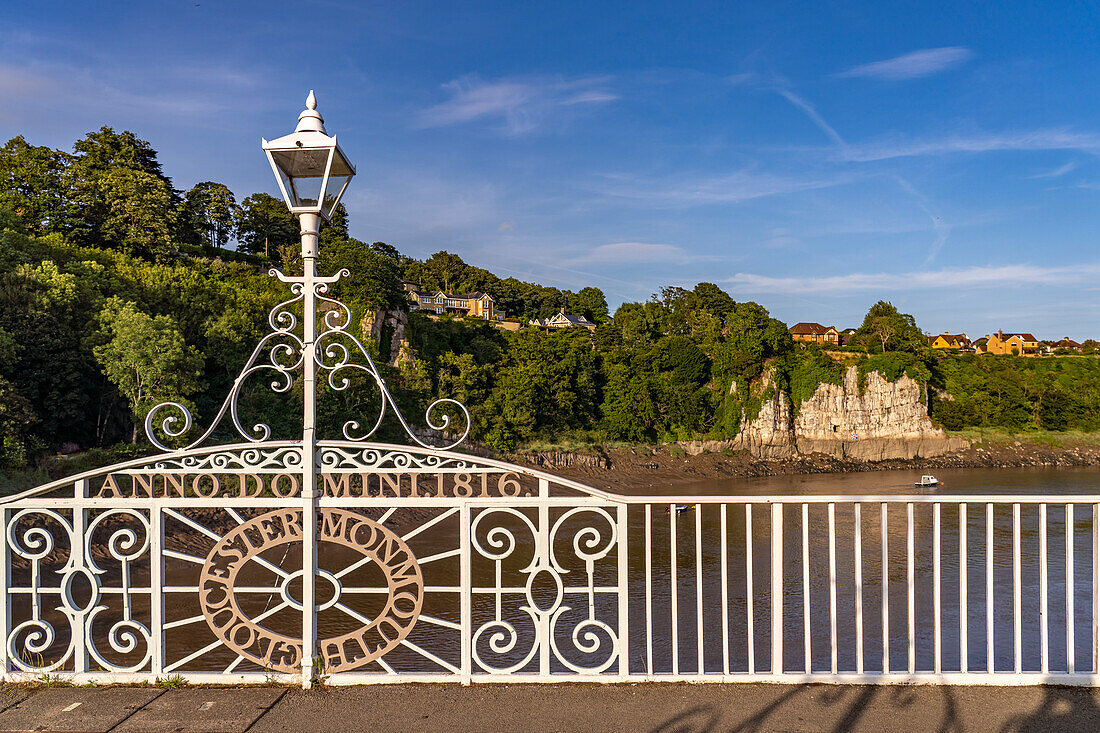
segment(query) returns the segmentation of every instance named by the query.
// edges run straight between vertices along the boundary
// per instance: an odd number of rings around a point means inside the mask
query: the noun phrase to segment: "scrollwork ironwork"
[[[237,433],[250,442],[259,443],[271,439],[272,427],[263,421],[246,428],[240,417],[239,400],[243,385],[254,375],[272,371],[269,387],[279,393],[289,392],[295,382],[295,376],[307,359],[312,360],[326,379],[329,387],[336,392],[347,390],[352,384],[351,376],[357,372],[366,375],[378,390],[378,412],[367,422],[371,428],[365,431],[359,419],[349,419],[341,426],[344,439],[363,442],[376,434],[387,413],[391,411],[409,438],[419,446],[429,449],[449,450],[461,444],[469,434],[472,420],[466,407],[453,398],[442,398],[430,403],[425,412],[425,424],[428,430],[443,437],[443,445],[437,447],[422,439],[397,406],[379,369],[364,346],[348,329],[351,322],[351,311],[345,304],[327,295],[331,284],[350,274],[345,268],[330,277],[290,277],[273,268],[269,273],[289,285],[293,297],[278,304],[269,313],[270,332],[259,341],[234,382],[219,410],[204,432],[181,450],[190,450],[203,444],[217,429],[227,415]],[[191,431],[195,421],[186,405],[166,400],[147,412],[144,423],[146,436],[153,445],[167,452],[172,450],[164,441],[183,437]],[[293,306],[307,302],[306,290],[310,288],[315,311],[302,316],[321,326],[311,345],[298,331],[304,322],[294,313]],[[456,420],[461,423],[461,434],[454,432]]]

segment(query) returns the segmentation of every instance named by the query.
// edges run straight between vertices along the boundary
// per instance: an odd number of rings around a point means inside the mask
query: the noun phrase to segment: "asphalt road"
[[[941,731],[947,733],[970,731],[1100,731],[1100,689],[1055,687],[846,686],[810,685],[636,683],[613,685],[575,684],[389,685],[319,688],[308,691],[275,687],[235,688],[196,687],[173,690],[146,687],[50,688],[0,686],[0,731],[234,732],[304,731],[349,733],[353,731],[662,731],[666,733],[788,731]]]

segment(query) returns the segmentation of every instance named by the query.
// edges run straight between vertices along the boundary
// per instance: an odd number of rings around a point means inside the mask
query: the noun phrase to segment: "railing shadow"
[[[1056,733],[1062,731],[1100,731],[1100,708],[1097,704],[1092,689],[1087,687],[1047,686],[1044,690],[1043,700],[1037,709],[1029,713],[1013,717],[999,729],[1004,733]]]
[[[795,727],[841,733],[855,729],[874,702],[876,707],[876,723],[885,715],[897,715],[896,721],[904,721],[907,712],[911,721],[920,721],[920,730],[934,730],[940,733],[963,733],[964,729],[954,691],[948,686],[858,686],[800,685],[791,688],[758,709],[747,713],[745,702],[752,694],[733,696],[728,706],[713,704],[696,706],[664,721],[652,729],[656,733],[760,733],[767,731],[789,729],[798,717]],[[937,713],[938,719],[927,718],[929,711]],[[1100,730],[1094,726],[1075,730]],[[1012,728],[1012,730],[1038,730],[1031,728]]]

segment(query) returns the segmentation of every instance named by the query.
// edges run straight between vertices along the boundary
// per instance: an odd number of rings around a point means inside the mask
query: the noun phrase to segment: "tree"
[[[571,312],[583,315],[593,322],[598,324],[606,322],[609,318],[607,302],[604,294],[600,288],[590,286],[581,289],[578,293],[569,299],[568,308]]]
[[[926,338],[917,326],[912,315],[901,313],[890,302],[878,301],[868,311],[861,326],[853,337],[852,343],[858,344],[870,351],[875,344],[884,352],[890,350],[907,351],[913,353],[924,351],[927,346]]]
[[[442,288],[444,292],[451,292],[451,286],[456,283],[462,276],[467,267],[466,263],[458,255],[444,251],[435,253],[425,261],[426,274],[432,278],[432,284]]]
[[[180,197],[162,171],[155,149],[128,130],[118,134],[111,127],[102,127],[99,131],[89,133],[74,145],[75,155],[67,170],[67,182],[72,192],[73,207],[69,227],[90,243],[163,258],[176,252],[172,237],[176,218],[174,213]]]
[[[400,263],[402,261],[402,257],[399,251],[394,247],[384,242],[379,241],[371,244],[370,246],[373,251],[381,255]]]
[[[187,344],[174,319],[168,316],[149,316],[138,309],[134,303],[111,297],[97,316],[99,327],[97,338],[100,342],[92,350],[108,379],[128,402],[134,422],[131,442],[136,443],[139,425],[148,411],[158,402],[181,400],[199,389],[199,377],[203,364],[202,356],[197,350]]]
[[[100,228],[101,235],[127,253],[135,253],[163,260],[175,254],[178,249],[171,236],[174,219],[170,189],[162,180],[151,174],[141,171],[122,168],[112,170],[98,177],[95,190],[98,199],[106,209]]]
[[[696,285],[692,292],[693,307],[706,312],[724,321],[727,315],[736,305],[735,301],[715,284],[706,282],[701,282]]]
[[[66,224],[68,204],[68,191],[63,176],[71,158],[66,153],[41,146],[30,146],[21,135],[9,140],[0,150],[0,208],[9,208],[17,213],[28,231],[36,235],[62,230]]]
[[[393,309],[404,307],[406,302],[398,265],[395,261],[374,251],[367,244],[355,239],[340,239],[334,238],[325,242],[320,251],[321,271],[333,273],[346,268],[350,274],[341,279],[337,285],[341,297],[372,310],[384,308]]]
[[[239,216],[237,203],[231,190],[223,184],[208,181],[196,184],[185,194],[181,213],[182,223],[202,245],[208,248],[225,248],[233,236]]]
[[[116,133],[111,127],[103,126],[99,131],[87,133],[83,139],[74,144],[75,157],[72,170],[83,180],[91,180],[95,175],[121,168],[147,173],[158,178],[171,188],[171,181],[164,174],[157,157],[157,152],[147,141],[139,139],[134,133],[127,131]]]
[[[239,249],[250,254],[261,254],[270,258],[279,253],[283,247],[295,245],[298,241],[300,227],[297,221],[282,201],[264,193],[255,193],[244,199],[236,212],[236,224],[238,244]]]

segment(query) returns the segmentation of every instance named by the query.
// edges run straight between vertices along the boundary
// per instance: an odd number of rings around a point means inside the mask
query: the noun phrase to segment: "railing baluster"
[[[968,640],[967,581],[968,559],[967,534],[967,506],[965,502],[959,504],[959,595],[960,611],[959,615],[960,651],[960,671],[965,674],[968,670]]]
[[[933,606],[934,646],[934,673],[940,674],[942,670],[941,639],[941,535],[941,503],[937,502],[933,506]]]
[[[986,624],[987,672],[991,674],[995,671],[994,643],[994,628],[993,565],[993,522],[994,516],[992,503],[986,503],[986,566]]]
[[[150,508],[150,555],[151,623],[150,630],[152,647],[151,671],[155,676],[163,672],[165,636],[163,632],[165,599],[162,591],[164,567],[163,551],[164,547],[163,518],[160,506],[155,503]]]
[[[703,599],[702,592],[703,588],[702,575],[703,571],[702,556],[702,505],[695,504],[695,536],[696,607],[697,641],[697,673],[701,675],[705,673],[704,664],[703,613]]]
[[[470,684],[472,677],[473,660],[472,639],[473,630],[472,625],[472,586],[471,509],[469,503],[463,503],[460,509],[460,548],[462,552],[460,558],[460,590],[459,594],[461,638],[460,644],[462,679],[463,684]]]
[[[914,547],[914,506],[912,502],[907,502],[906,519],[907,545],[907,599],[908,647],[908,671],[911,675],[915,673],[915,578]]]
[[[1040,603],[1040,671],[1044,674],[1049,673],[1048,590],[1047,530],[1047,504],[1039,504],[1039,541]]]
[[[11,550],[8,539],[8,533],[9,511],[0,504],[0,521],[3,525],[0,532],[0,545],[2,549],[0,556],[0,593],[3,599],[3,607],[0,611],[0,641],[4,641],[4,646],[0,651],[0,670],[6,675],[13,669],[7,643],[9,632],[12,626],[12,615],[10,585],[12,581],[10,577]],[[158,639],[162,638],[163,634],[158,634]]]
[[[1071,674],[1075,673],[1074,605],[1074,581],[1073,564],[1074,550],[1073,546],[1074,528],[1074,504],[1066,504],[1065,516],[1066,538],[1066,556],[1065,561],[1066,583],[1066,635],[1067,657],[1067,672]]]
[[[1093,505],[1092,530],[1092,651],[1093,660],[1092,669],[1094,674],[1100,674],[1100,503]]]
[[[720,504],[720,526],[721,574],[721,597],[723,656],[723,675],[729,675],[729,626],[728,579],[727,556],[728,552],[727,537],[727,512],[729,507],[725,504]]]
[[[771,559],[771,670],[773,675],[783,674],[783,637],[782,632],[783,610],[783,505],[775,502],[772,506]]]
[[[746,560],[746,598],[748,670],[751,675],[755,673],[754,627],[753,610],[753,597],[752,526],[752,504],[745,504],[745,522]]]
[[[804,502],[801,506],[802,534],[802,571],[804,643],[804,670],[807,675],[812,672],[812,654],[810,616],[809,549],[808,516],[808,504]]]
[[[651,538],[652,524],[651,511],[652,505],[646,503],[644,520],[645,546],[645,587],[646,591],[645,608],[646,638],[646,674],[650,676],[654,675],[653,663],[652,608],[653,604],[652,583],[652,542]]]
[[[854,503],[854,568],[855,590],[855,622],[856,644],[856,672],[860,675],[864,674],[863,642],[863,592],[862,569],[862,540],[861,503]]]
[[[676,538],[677,510],[677,505],[674,503],[669,505],[670,543],[670,579],[671,587],[670,592],[672,635],[672,667],[674,676],[679,674],[678,645],[677,590],[677,542]]]
[[[1020,503],[1013,503],[1013,597],[1014,611],[1013,615],[1014,623],[1014,670],[1016,674],[1020,674],[1022,667],[1022,624],[1021,601],[1021,564]]]
[[[835,503],[829,502],[828,510],[829,593],[830,623],[830,658],[832,674],[837,674],[838,660],[837,619],[836,613],[837,599],[836,568]]]
[[[618,555],[617,560],[618,582],[618,622],[619,632],[617,638],[619,649],[619,674],[625,679],[630,673],[630,648],[629,593],[628,514],[629,505],[621,504],[617,507],[618,534]]]
[[[881,502],[881,531],[880,535],[882,587],[881,593],[882,619],[882,668],[883,674],[888,674],[890,670],[889,657],[889,585],[888,562],[888,502]]]

